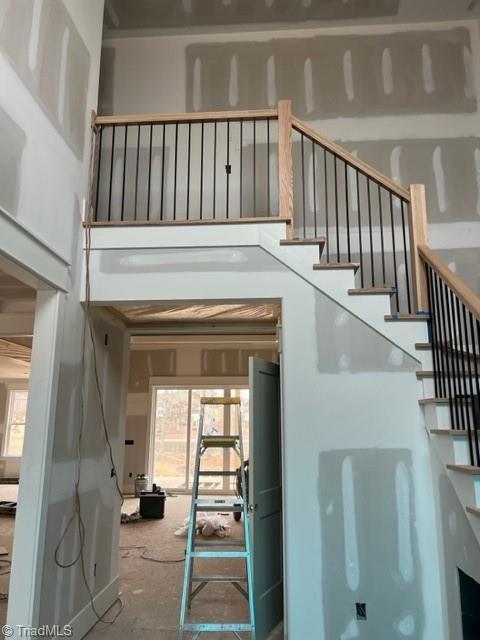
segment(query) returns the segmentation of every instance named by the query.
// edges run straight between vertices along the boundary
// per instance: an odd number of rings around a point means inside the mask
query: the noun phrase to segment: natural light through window
[[[14,457],[21,457],[23,449],[25,430],[26,414],[28,395],[28,391],[24,389],[20,390],[15,390],[11,389],[8,394],[8,405],[6,430],[3,455]]]
[[[156,387],[154,391],[154,398],[153,481],[162,487],[175,490],[190,490],[192,485],[200,414],[200,398],[204,396],[222,397],[227,396],[241,396],[242,427],[245,455],[248,459],[248,422],[249,410],[248,405],[249,393],[248,389],[238,389],[210,388],[168,389]],[[209,405],[205,415],[204,433],[218,435],[238,433],[235,410],[231,412],[230,406],[213,406]],[[212,449],[205,454],[205,465],[208,469],[222,471],[235,470],[238,466],[238,457],[232,450]],[[200,484],[201,490],[226,491],[233,489],[233,481],[230,477],[206,478]]]

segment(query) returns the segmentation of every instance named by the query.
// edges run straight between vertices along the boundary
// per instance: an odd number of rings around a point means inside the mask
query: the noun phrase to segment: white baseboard
[[[72,630],[71,638],[75,640],[81,640],[97,622],[97,618],[89,601],[83,608],[69,623]],[[95,596],[94,600],[95,608],[100,615],[103,615],[107,610],[115,601],[118,597],[119,593],[119,580],[117,576],[101,591]],[[115,615],[116,609],[113,609],[111,616]],[[106,618],[110,618],[109,614]]]

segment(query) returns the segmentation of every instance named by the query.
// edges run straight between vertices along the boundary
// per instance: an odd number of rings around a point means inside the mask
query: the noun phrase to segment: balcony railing
[[[431,335],[435,389],[435,397],[448,401],[450,412],[450,423],[452,429],[467,436],[470,464],[480,468],[480,298],[427,246],[419,246],[419,252],[427,271],[428,294],[431,317]]]
[[[357,265],[361,288],[388,288],[392,291],[394,311],[410,313],[427,308],[425,275],[415,247],[427,239],[424,194],[420,187],[404,188],[292,116],[290,101],[280,101],[276,109],[171,115],[107,116],[94,118],[93,177],[90,223],[94,225],[171,224],[284,220],[290,224],[289,235],[307,239],[322,236],[326,240],[322,261],[331,264],[348,262]]]

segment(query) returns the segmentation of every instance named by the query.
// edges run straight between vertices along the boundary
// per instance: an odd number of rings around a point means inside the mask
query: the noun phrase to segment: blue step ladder
[[[202,633],[223,632],[231,632],[237,639],[242,640],[240,633],[250,633],[250,639],[255,640],[255,626],[252,571],[248,509],[248,496],[245,469],[241,419],[241,401],[239,397],[202,397],[197,443],[191,505],[189,521],[179,627],[179,640],[183,640],[186,633],[194,633],[193,640],[197,639]],[[193,599],[211,582],[230,583],[249,603],[249,622],[245,623],[197,623],[187,620]],[[238,456],[240,461],[241,491],[242,497],[221,498],[199,498],[199,483],[202,476],[221,477],[238,475],[236,471],[223,471],[201,470],[202,455],[211,448],[231,448]],[[234,543],[227,540],[196,542],[196,519],[198,512],[241,512],[243,516],[244,538],[241,543]],[[205,410],[208,405],[229,405],[236,410],[238,435],[204,435]],[[198,558],[236,558],[245,560],[246,575],[194,575],[194,561]],[[241,547],[241,551],[223,550],[219,548],[209,550],[197,550],[201,547]],[[241,583],[246,583],[245,589]]]

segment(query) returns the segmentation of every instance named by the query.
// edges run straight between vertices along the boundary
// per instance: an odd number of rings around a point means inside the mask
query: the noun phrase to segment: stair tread
[[[430,398],[425,398],[421,399],[418,401],[420,405],[431,404],[446,404],[450,403],[448,398],[440,397],[428,397]]]
[[[353,269],[356,271],[360,267],[360,263],[344,262],[340,263],[314,263],[313,267],[315,271],[316,270],[322,270],[343,269]]]
[[[480,508],[473,507],[469,506],[467,506],[466,509],[469,513],[478,517],[480,517]]]
[[[480,475],[480,467],[469,465],[463,465],[447,464],[446,467],[450,470],[459,472],[471,475]]]
[[[418,378],[427,377],[433,377],[434,375],[434,371],[432,370],[418,370],[417,369],[416,374]],[[445,377],[467,377],[467,375],[464,375],[463,372],[453,371],[452,371]]]
[[[450,404],[450,398],[438,397],[431,397],[429,398],[423,398],[418,401],[420,405],[429,404]],[[465,403],[469,403],[472,401],[468,398],[460,398],[455,401],[457,404],[461,402]]]
[[[356,288],[348,289],[348,294],[351,295],[392,295],[395,293],[395,289],[392,287],[368,287],[366,288]]]
[[[430,433],[437,435],[447,435],[455,437],[468,437],[468,430],[464,429],[449,429],[435,428],[431,428]],[[477,428],[476,431],[480,431]]]
[[[323,235],[322,237],[302,239],[303,238],[295,238],[283,240],[280,240],[280,246],[299,245],[308,245],[325,244],[326,239]]]
[[[429,314],[418,314],[398,313],[390,314],[385,316],[385,321],[429,321]]]
[[[231,630],[239,631],[243,631],[247,632],[252,630],[253,626],[248,623],[185,623],[182,628],[186,631],[233,631]]]

